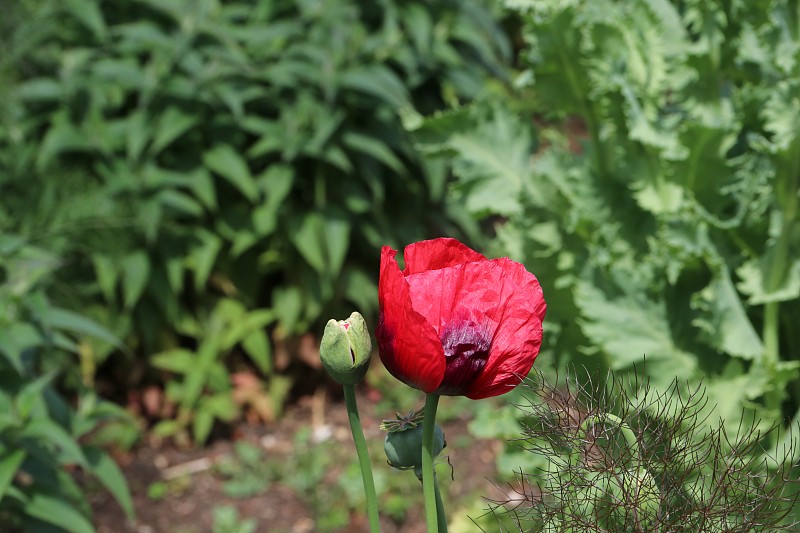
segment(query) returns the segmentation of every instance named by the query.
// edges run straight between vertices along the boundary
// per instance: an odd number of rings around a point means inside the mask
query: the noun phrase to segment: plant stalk
[[[439,395],[431,393],[426,395],[426,401],[424,409],[422,453],[422,479],[427,529],[428,533],[436,533],[439,529],[439,522],[437,510],[435,475],[433,461],[433,448],[435,421]]]
[[[446,515],[444,511],[443,501],[441,495],[439,487],[438,481],[434,475],[434,481],[435,495],[436,505],[438,524],[438,533],[448,533],[448,529]]]
[[[371,533],[380,533],[380,526],[378,510],[378,505],[371,464],[367,447],[360,420],[356,401],[354,385],[343,385],[346,407],[358,458],[365,493],[367,514]]]

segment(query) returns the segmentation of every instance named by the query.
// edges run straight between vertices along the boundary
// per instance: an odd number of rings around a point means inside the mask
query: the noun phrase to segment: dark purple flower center
[[[446,326],[439,332],[446,360],[445,376],[435,393],[442,395],[461,395],[467,392],[468,388],[480,375],[488,360],[491,343],[491,338],[486,328],[470,321],[464,321]]]

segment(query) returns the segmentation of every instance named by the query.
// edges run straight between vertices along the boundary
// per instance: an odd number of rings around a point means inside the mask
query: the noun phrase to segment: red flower
[[[465,396],[476,399],[500,395],[513,389],[530,370],[540,349],[546,305],[537,278],[518,263],[506,258],[490,260],[454,239],[441,238],[408,245],[404,250],[405,268],[402,272],[395,258],[396,251],[387,246],[382,247],[379,288],[380,315],[377,336],[381,358],[391,374],[408,385],[428,393]]]

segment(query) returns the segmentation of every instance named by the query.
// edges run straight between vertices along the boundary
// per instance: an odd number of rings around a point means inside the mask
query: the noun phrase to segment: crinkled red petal
[[[469,323],[481,325],[490,332],[492,340],[489,358],[476,381],[469,386],[466,395],[475,399],[503,394],[520,383],[520,377],[528,373],[539,351],[542,338],[542,327],[546,306],[538,280],[520,264],[506,258],[469,263],[407,276],[412,307],[430,323],[439,335],[445,326],[452,327]]]
[[[495,260],[504,273],[503,279],[498,288],[500,305],[496,309],[493,318],[498,325],[492,341],[489,358],[480,376],[470,387],[466,394],[469,398],[478,399],[504,394],[517,386],[530,370],[540,350],[542,339],[542,325],[546,312],[546,305],[540,284],[534,275],[527,271],[523,265],[506,258]]]
[[[381,252],[381,262],[379,284],[379,302],[381,315],[376,333],[381,358],[388,371],[398,379],[427,393],[433,392],[440,384],[445,372],[445,360],[441,342],[435,330],[420,313],[413,308],[408,284],[395,259],[396,251],[385,245]]]
[[[440,269],[461,264],[486,260],[485,256],[473,250],[455,239],[449,238],[439,238],[411,244],[405,247],[404,252],[405,267],[402,273],[406,276],[427,271]]]

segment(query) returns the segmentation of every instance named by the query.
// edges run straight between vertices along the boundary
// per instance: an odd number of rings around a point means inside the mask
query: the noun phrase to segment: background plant
[[[13,369],[19,385],[5,389],[6,403],[31,402],[37,391],[76,402],[77,410],[60,403],[67,437],[54,443],[46,468],[28,487],[17,474],[22,454],[6,456],[0,501],[9,524],[58,514],[68,504],[76,509],[67,527],[88,531],[88,507],[69,470],[73,465],[92,470],[129,509],[122,481],[109,476],[106,456],[92,450],[90,461],[77,453],[90,429],[106,439],[131,441],[136,426],[97,426],[102,413],[115,412],[95,394],[133,403],[146,388],[160,391],[157,409],[132,404],[156,423],[157,434],[203,442],[218,422],[232,421],[245,409],[267,420],[278,415],[292,385],[290,370],[301,364],[293,337],[354,306],[368,314],[376,311],[374,262],[381,244],[406,242],[437,233],[476,234],[476,225],[459,211],[443,209],[446,174],[440,166],[425,167],[404,129],[428,113],[472,100],[510,55],[507,40],[484,3],[313,1],[176,2],[79,0],[3,2],[0,78],[0,236],[39,253],[54,267],[38,270],[52,313],[37,292],[23,298],[32,308],[8,313],[0,339],[9,364],[36,351],[36,364]],[[30,496],[51,479],[49,504],[28,508]],[[17,275],[4,267],[0,290],[14,292]],[[24,448],[12,434],[4,434],[6,450]],[[41,339],[30,333],[42,324]],[[63,368],[57,379],[47,370]]]
[[[58,265],[52,255],[19,239],[0,236],[0,271],[5,279],[0,289],[0,437],[0,522],[7,528],[29,531],[65,531],[80,533],[92,531],[84,478],[96,480],[111,493],[129,516],[133,514],[132,502],[125,479],[115,462],[91,436],[112,422],[124,422],[123,432],[117,438],[124,437],[131,425],[130,419],[121,408],[98,398],[97,394],[85,386],[81,372],[84,367],[85,348],[81,339],[92,336],[113,344],[120,344],[111,334],[94,322],[50,303],[47,280]]]
[[[702,379],[714,413],[734,429],[745,411],[763,429],[780,424],[786,431],[771,431],[767,440],[798,453],[789,443],[799,410],[797,321],[799,300],[797,206],[800,175],[800,142],[796,130],[800,101],[798,10],[794,2],[577,2],[506,2],[519,26],[517,93],[510,100],[500,97],[428,117],[414,132],[418,149],[432,160],[448,164],[453,177],[447,196],[496,233],[486,246],[490,256],[508,255],[525,263],[541,279],[548,302],[546,345],[536,367],[565,367],[573,363],[621,376],[646,356],[646,369],[654,389],[665,391],[677,376],[688,392]],[[514,438],[525,415],[503,417],[479,410],[471,431],[485,437]],[[533,456],[511,445],[497,459],[501,473],[535,467]],[[744,447],[757,458],[762,449]]]
[[[376,313],[374,260],[381,244],[417,240],[432,231],[457,234],[476,230],[457,210],[442,210],[445,176],[441,169],[424,167],[403,128],[424,114],[473,98],[508,55],[507,40],[486,9],[477,3],[361,3],[347,0],[289,2],[137,2],[19,2],[10,12],[19,25],[10,34],[2,72],[9,94],[3,105],[0,160],[6,170],[0,183],[4,200],[0,218],[8,231],[30,237],[65,263],[54,284],[59,302],[87,313],[123,339],[137,358],[108,361],[115,347],[92,341],[95,366],[131,386],[159,380],[150,355],[183,348],[196,356],[212,342],[199,335],[217,303],[231,298],[245,307],[244,320],[264,326],[263,312],[272,311],[274,336],[279,342],[355,305],[365,313]],[[260,329],[221,349],[221,361],[228,363],[231,350],[244,355],[242,363],[270,374],[273,342]]]
[[[791,459],[797,450],[776,448],[766,460],[762,448],[771,431],[760,432],[755,421],[742,419],[736,427],[726,427],[723,421],[709,425],[708,401],[701,386],[687,393],[677,378],[665,392],[652,389],[647,381],[625,380],[611,376],[601,381],[588,374],[572,373],[555,385],[540,374],[524,385],[528,398],[518,406],[527,420],[523,438],[516,442],[539,464],[519,474],[514,501],[500,502],[521,528],[548,531],[580,530],[585,531],[791,531],[797,526],[797,518],[789,516],[800,495]]]
[[[293,386],[292,371],[303,364],[292,335],[314,330],[320,318],[374,312],[377,249],[446,233],[470,242],[490,256],[510,255],[538,274],[549,302],[545,349],[536,366],[578,364],[625,373],[646,354],[653,387],[667,387],[676,375],[693,383],[704,376],[710,402],[724,419],[737,422],[743,409],[770,424],[796,416],[800,405],[797,370],[800,275],[798,222],[798,17],[796,1],[507,1],[503,13],[483,2],[238,1],[155,2],[155,0],[0,1],[0,95],[0,230],[4,245],[0,290],[4,294],[1,373],[17,385],[2,389],[7,405],[40,394],[59,408],[33,409],[26,422],[5,420],[17,430],[36,418],[56,420],[80,447],[91,437],[132,442],[136,426],[95,422],[111,410],[97,395],[124,401],[126,391],[152,385],[162,391],[159,433],[201,441],[218,421],[232,420],[245,408],[266,419],[277,415]],[[41,486],[22,484],[16,457],[3,452],[2,519],[28,520],[24,505]],[[79,472],[87,467],[53,442],[44,459],[57,497],[85,514],[86,507],[61,467]],[[485,405],[471,431],[485,437],[515,437],[525,419]],[[530,467],[531,455],[509,446],[497,459],[502,473]],[[485,82],[504,75],[513,38],[517,71],[514,90]],[[22,446],[6,431],[3,446]],[[20,277],[37,280],[18,292]],[[395,499],[398,518],[404,515],[404,502]],[[37,364],[14,366],[29,356]]]
[[[463,202],[472,215],[492,225],[498,234],[490,245],[494,255],[509,255],[526,263],[542,279],[550,306],[548,345],[561,364],[570,361],[623,372],[645,356],[654,385],[667,386],[675,376],[691,381],[707,375],[708,395],[725,419],[737,419],[743,408],[758,414],[768,426],[798,411],[798,305],[800,293],[797,210],[800,170],[800,139],[795,128],[800,112],[798,13],[793,2],[740,3],[640,1],[634,2],[564,2],[509,3],[521,21],[520,74],[517,81],[526,96],[511,111],[508,105],[486,104],[430,117],[415,133],[420,149],[434,159],[453,158],[452,201]],[[524,108],[536,127],[514,116]]]

